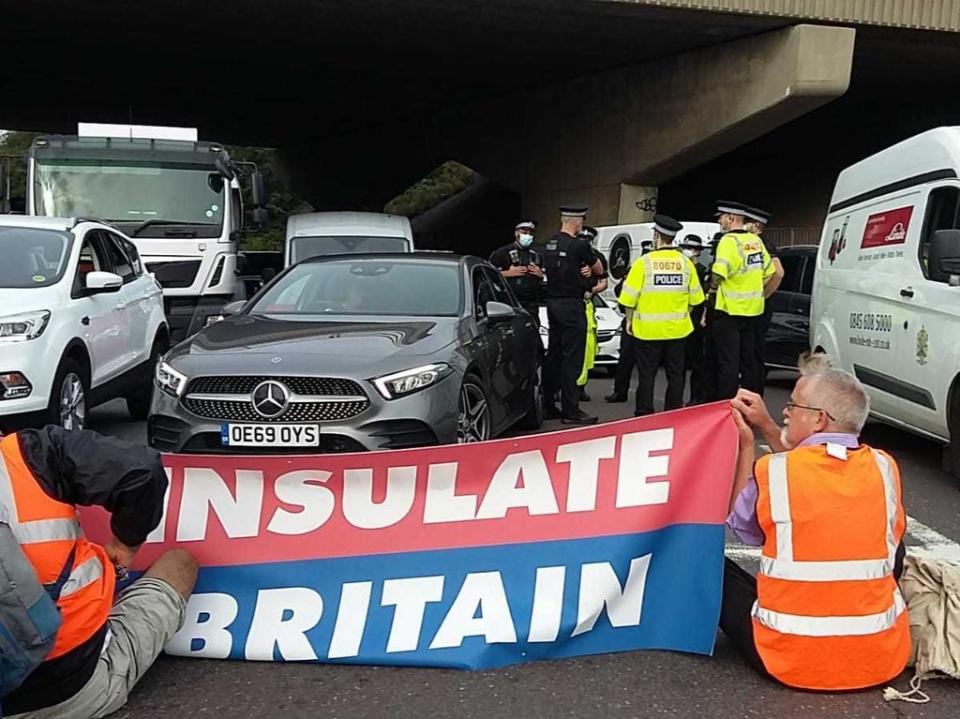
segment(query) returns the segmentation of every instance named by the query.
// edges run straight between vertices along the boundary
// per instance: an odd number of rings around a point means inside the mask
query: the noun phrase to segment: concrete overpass
[[[860,138],[868,141],[957,111],[959,0],[525,0],[290,0],[270,4],[248,0],[148,0],[138,3],[90,0],[79,7],[59,0],[1,1],[6,62],[0,64],[0,127],[70,131],[78,120],[197,125],[210,140],[278,146],[301,191],[319,208],[376,207],[443,160],[457,159],[521,194],[524,210],[546,220],[561,201],[581,198],[591,203],[594,224],[644,219],[636,203],[663,191],[674,206],[696,213],[713,193],[746,194],[757,201],[787,203],[789,180],[771,155],[785,148],[755,149],[766,138],[797,128],[850,89],[846,111],[833,120],[855,126],[815,125],[819,138],[801,130],[792,145],[817,148],[813,163],[828,176],[831,159]],[[738,158],[748,151],[778,179],[750,180]],[[886,123],[874,112],[885,103],[896,119]],[[709,187],[693,176],[711,167]],[[767,200],[772,184],[785,188]]]

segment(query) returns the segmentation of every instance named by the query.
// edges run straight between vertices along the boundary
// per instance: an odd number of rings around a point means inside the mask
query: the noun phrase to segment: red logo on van
[[[871,215],[867,220],[862,238],[861,249],[867,249],[905,243],[913,208],[914,207],[905,207],[877,214]]]

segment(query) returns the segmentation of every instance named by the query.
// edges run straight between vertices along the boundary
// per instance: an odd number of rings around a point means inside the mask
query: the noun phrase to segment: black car
[[[784,271],[784,278],[777,291],[769,298],[773,311],[766,344],[765,362],[768,367],[796,369],[798,356],[809,349],[811,295],[816,265],[817,247],[809,244],[781,248],[779,255]]]
[[[308,259],[282,272],[247,302],[226,306],[224,319],[209,326],[171,350],[158,365],[148,433],[150,446],[171,452],[346,452],[489,440],[518,422],[527,428],[538,428],[542,417],[538,330],[532,318],[523,310],[498,271],[479,257],[409,253],[327,256]]]

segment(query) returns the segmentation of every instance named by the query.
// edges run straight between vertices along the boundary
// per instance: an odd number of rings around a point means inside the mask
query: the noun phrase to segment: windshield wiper
[[[129,235],[131,238],[136,237],[144,230],[152,226],[168,226],[173,225],[196,226],[210,226],[212,223],[208,223],[185,221],[180,221],[160,219],[149,219],[138,225]]]

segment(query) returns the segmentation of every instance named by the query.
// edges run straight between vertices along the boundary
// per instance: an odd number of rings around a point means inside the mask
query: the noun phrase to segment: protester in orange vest
[[[124,575],[137,550],[161,519],[167,478],[157,452],[85,431],[70,432],[51,426],[41,430],[26,430],[0,438],[0,520],[7,522],[42,584],[60,586],[57,604],[63,622],[47,659],[12,693],[2,698],[4,716],[82,719],[105,716],[123,707],[131,690],[181,624],[186,600],[193,588],[197,572],[196,560],[182,550],[169,551],[113,601],[117,578]],[[110,512],[113,538],[104,548],[88,541],[79,527],[75,505],[100,505]]]
[[[831,368],[825,355],[805,355],[800,362],[801,375],[783,412],[784,429],[777,427],[759,395],[742,389],[732,401],[732,413],[740,434],[740,452],[727,524],[744,543],[762,546],[760,570],[756,579],[727,558],[720,627],[756,669],[782,683],[796,688],[830,691],[867,688],[888,682],[904,671],[911,649],[908,615],[897,582],[902,569],[905,522],[898,467],[890,455],[861,443],[858,437],[869,413],[869,400],[860,382],[848,372]],[[758,430],[774,452],[754,462],[754,428]]]

